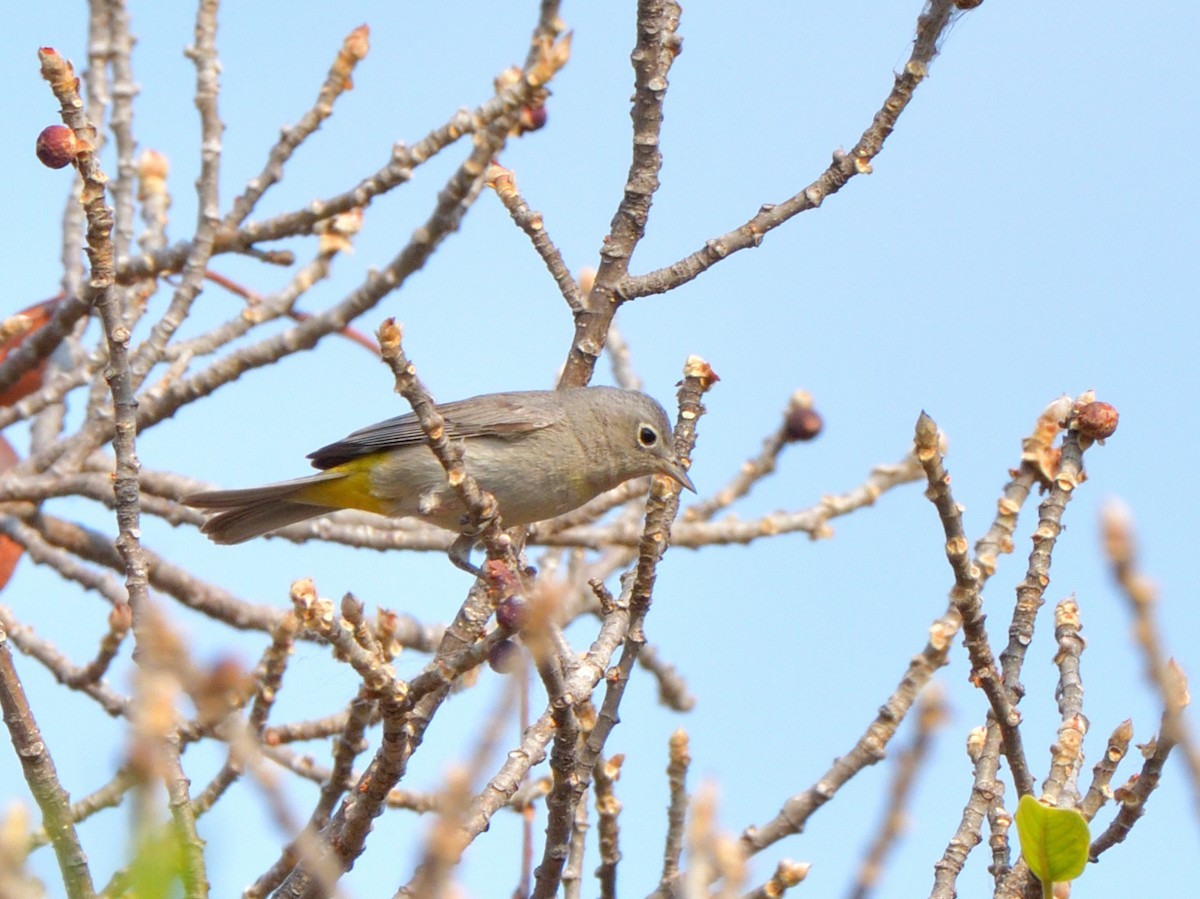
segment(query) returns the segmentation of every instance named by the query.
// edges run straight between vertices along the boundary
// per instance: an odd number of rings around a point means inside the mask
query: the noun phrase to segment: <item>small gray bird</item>
[[[652,474],[665,475],[691,491],[695,489],[673,447],[672,430],[665,411],[655,400],[637,391],[605,387],[590,387],[560,390],[499,393],[438,405],[449,439],[462,442],[467,470],[497,501],[504,526],[515,526],[551,518],[569,511],[628,480]],[[185,505],[216,512],[201,529],[218,544],[239,543],[284,526],[339,509],[352,508],[394,517],[415,517],[451,531],[463,532],[465,511],[430,448],[414,414],[409,413],[366,427],[307,456],[321,473],[294,480],[248,489],[200,492],[184,498]]]

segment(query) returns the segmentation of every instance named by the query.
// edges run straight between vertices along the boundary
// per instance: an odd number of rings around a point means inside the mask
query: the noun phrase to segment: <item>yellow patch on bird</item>
[[[304,487],[296,496],[299,501],[332,508],[351,508],[386,515],[388,511],[384,504],[370,492],[370,473],[384,454],[380,453],[357,458],[328,470],[345,475],[340,479],[315,482]]]

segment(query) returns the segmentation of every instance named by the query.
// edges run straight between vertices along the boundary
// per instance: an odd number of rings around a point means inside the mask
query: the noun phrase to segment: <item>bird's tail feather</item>
[[[217,544],[237,544],[296,522],[321,515],[338,507],[311,501],[312,486],[345,477],[344,473],[329,471],[300,479],[247,489],[202,492],[184,498],[184,504],[196,508],[219,511],[202,526],[201,530]]]

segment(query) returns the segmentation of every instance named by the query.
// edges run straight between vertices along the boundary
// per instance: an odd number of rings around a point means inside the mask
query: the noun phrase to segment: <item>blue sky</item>
[[[1157,17],[1134,5],[986,3],[959,20],[869,177],[855,179],[839,194],[678,291],[626,305],[619,319],[648,392],[669,403],[685,357],[703,355],[723,379],[710,394],[691,473],[702,494],[718,489],[759,446],[794,388],[810,390],[827,423],[819,441],[787,449],[778,472],[735,509],[741,517],[806,506],[859,484],[874,465],[900,459],[922,408],[947,432],[950,469],[972,541],[981,534],[1038,412],[1057,395],[1093,389],[1122,413],[1117,435],[1087,455],[1088,480],[1068,510],[1046,599],[1076,594],[1088,643],[1083,659],[1089,771],[1113,726],[1132,716],[1138,743],[1157,731],[1157,706],[1129,637],[1129,615],[1099,555],[1098,511],[1119,496],[1137,521],[1145,570],[1162,587],[1159,615],[1168,648],[1193,675],[1200,670],[1194,528],[1196,427],[1184,401],[1197,389],[1197,186],[1185,163],[1200,134],[1188,85],[1197,83],[1200,12],[1188,4]],[[692,734],[692,781],[719,784],[721,824],[733,833],[766,820],[850,748],[918,650],[952,583],[936,515],[916,485],[842,521],[827,542],[792,536],[741,547],[670,551],[661,569],[647,635],[688,680],[699,706],[684,717],[657,708],[650,678],[636,677],[609,748],[625,753],[621,891],[647,893],[656,882],[665,822],[667,736],[680,725]],[[867,126],[908,53],[917,6],[693,2],[685,9],[662,135],[663,179],[633,271],[665,265],[803,187]],[[332,119],[303,147],[255,219],[340,191],[384,163],[393,141],[414,142],[460,107],[480,104],[498,71],[522,59],[536,10],[475,4],[288,4],[271,0],[221,11],[222,209],[260,167],[279,130],[306,110],[345,33],[367,21],[373,48]],[[408,354],[439,399],[550,385],[570,345],[571,319],[544,268],[493,195],[484,193],[461,229],[407,285],[361,321],[371,331],[386,314],[404,321]],[[270,371],[255,372],[139,440],[142,463],[234,487],[305,474],[305,453],[369,422],[404,411],[385,369],[358,346],[330,340]],[[574,271],[594,264],[628,169],[632,4],[566,4],[562,15],[574,32],[573,60],[554,82],[547,128],[512,144],[503,158]],[[8,102],[3,158],[10,229],[1,247],[7,315],[58,290],[60,214],[70,175],[41,168],[31,152],[38,131],[56,120],[56,105],[37,74],[36,48],[47,44],[85,67],[85,12],[24,5],[7,16],[0,58]],[[311,574],[321,591],[447,620],[468,585],[441,557],[382,556],[328,545],[211,547],[195,530],[146,521],[146,543],[255,601],[284,605],[291,580]],[[188,4],[133,3],[138,142],[171,158],[172,239],[191,231],[197,159]],[[888,898],[923,894],[970,789],[963,740],[985,711],[960,647],[940,677],[954,709],[910,810],[910,829],[878,893]],[[1176,759],[1129,840],[1082,875],[1087,895],[1180,894],[1200,876],[1190,795]],[[841,895],[881,810],[889,768],[864,771],[797,836],[757,858],[750,884],[766,878],[781,855],[812,862],[811,895]],[[456,150],[369,208],[355,250],[301,306],[312,311],[333,303],[401,248],[462,152]],[[103,607],[26,561],[0,599],[76,658],[87,658],[103,625]],[[214,893],[230,895],[270,862],[278,837],[257,807],[254,788],[242,785],[200,829],[210,843]],[[122,748],[119,733],[74,698],[69,713],[43,723],[68,789],[80,796],[99,784]],[[503,683],[489,672],[480,688],[454,698],[410,770],[412,787],[436,788],[448,761],[470,752],[473,720],[498,702]],[[347,885],[352,895],[371,896],[405,882],[425,821],[385,815]],[[1045,609],[1026,668],[1025,743],[1040,780],[1056,726],[1051,608]],[[502,817],[462,870],[473,896],[513,885],[516,823]],[[310,647],[296,658],[291,689],[328,709],[352,694],[354,679]],[[995,642],[1002,639],[1029,545],[1031,506],[984,600]],[[101,882],[119,858],[124,812],[110,812],[81,831]],[[266,293],[287,274],[223,257],[212,267]],[[179,614],[201,661],[230,651],[225,635]],[[210,287],[189,330],[227,318],[239,301]],[[42,709],[65,700],[28,660],[18,660]],[[57,501],[54,510],[112,529],[107,513],[83,501]],[[961,895],[981,895],[990,881],[977,851],[960,881]],[[0,798],[27,796],[13,762],[0,762]],[[237,634],[231,650],[253,661],[263,641]],[[422,659],[402,658],[401,674],[416,672]],[[262,841],[227,838],[250,826]],[[113,739],[79,741],[79,727]],[[38,860],[55,891],[51,856]],[[23,450],[26,431],[7,434]]]

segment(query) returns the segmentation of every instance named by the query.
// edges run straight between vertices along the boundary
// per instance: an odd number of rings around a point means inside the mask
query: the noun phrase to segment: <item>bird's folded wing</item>
[[[554,407],[517,397],[488,397],[486,403],[479,398],[442,404],[436,407],[445,420],[447,438],[459,439],[483,436],[514,436],[542,429],[552,424],[558,416]],[[415,415],[408,413],[360,429],[340,440],[308,454],[313,467],[327,469],[363,456],[424,443],[425,436]]]

